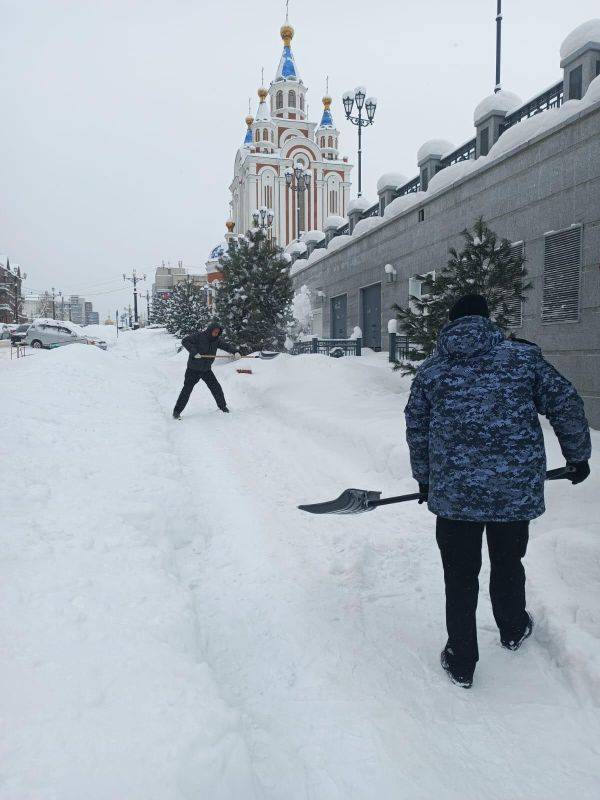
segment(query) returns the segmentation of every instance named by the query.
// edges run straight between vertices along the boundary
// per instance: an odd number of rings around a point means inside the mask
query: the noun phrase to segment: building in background
[[[268,89],[264,87],[258,89],[259,105],[255,116],[246,117],[247,128],[245,138],[235,157],[233,181],[230,186],[233,230],[242,235],[252,226],[254,210],[264,206],[273,211],[274,218],[271,233],[278,244],[284,248],[304,232],[323,229],[329,216],[344,216],[348,210],[351,164],[339,155],[339,132],[335,125],[331,111],[332,99],[326,94],[323,98],[323,111],[320,123],[308,121],[307,90],[299,74],[291,48],[294,28],[286,23],[280,31],[283,42],[283,51],[275,76]],[[297,164],[310,173],[310,188],[300,193],[288,190],[285,173]]]
[[[25,320],[23,309],[22,287],[23,275],[22,277],[20,266],[16,264],[11,265],[8,257],[0,255],[0,322],[5,323],[11,323],[20,322]]]
[[[498,236],[508,239],[524,256],[532,289],[514,310],[512,326],[518,336],[538,343],[547,359],[573,382],[582,395],[591,424],[600,428],[600,300],[598,277],[600,246],[600,20],[593,20],[575,29],[563,42],[560,54],[563,77],[525,104],[516,95],[503,89],[483,99],[475,109],[471,136],[460,148],[440,139],[427,141],[417,152],[418,174],[411,179],[394,172],[385,173],[378,182],[378,200],[365,208],[350,203],[348,218],[326,228],[324,242],[308,242],[306,251],[294,253],[291,269],[295,290],[310,295],[313,334],[326,337],[347,338],[356,325],[362,329],[364,346],[377,350],[389,348],[395,324],[394,302],[406,308],[424,275],[447,263],[449,247],[461,247],[461,231],[481,215]]]
[[[152,285],[152,297],[159,296],[166,300],[178,284],[187,281],[201,287],[206,285],[208,281],[207,273],[197,272],[191,272],[192,268],[185,268],[182,261],[180,260],[177,267],[164,266],[164,261],[161,266],[156,268],[155,273],[154,281]]]

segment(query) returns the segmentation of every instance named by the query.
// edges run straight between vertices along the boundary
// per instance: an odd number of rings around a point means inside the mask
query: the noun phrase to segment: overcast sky
[[[42,290],[51,286],[92,300],[102,316],[130,299],[121,275],[134,267],[150,276],[162,260],[202,269],[210,248],[223,238],[235,152],[243,140],[249,96],[255,112],[262,66],[267,84],[274,76],[282,46],[279,34],[286,2],[271,0],[255,3],[215,0],[0,0],[0,109],[0,250],[27,271],[26,291]],[[355,161],[356,129],[343,120],[340,99],[343,91],[362,82],[380,101],[374,126],[366,131],[364,142],[364,194],[374,198],[377,178],[385,171],[399,171],[411,177],[416,174],[416,150],[427,138],[442,137],[458,145],[473,136],[472,113],[476,104],[494,89],[495,0],[359,0],[332,3],[321,0],[290,0],[290,21],[297,31],[292,45],[300,74],[308,88],[309,117],[319,120],[326,75],[330,75],[334,119],[341,130],[341,152]],[[560,79],[559,46],[566,34],[578,24],[599,14],[598,0],[504,0],[503,86],[526,99]]]

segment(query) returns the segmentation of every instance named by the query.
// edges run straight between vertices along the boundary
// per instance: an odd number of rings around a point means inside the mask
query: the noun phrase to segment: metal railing
[[[501,134],[508,129],[522,120],[533,116],[551,108],[557,108],[561,106],[564,101],[564,87],[562,80],[510,114],[506,116],[500,128]]]
[[[362,352],[362,339],[322,339],[318,337],[314,337],[309,341],[296,342],[290,352],[292,355],[307,354],[320,354],[331,355],[333,350],[338,350],[343,351],[343,355],[361,356]]]
[[[500,127],[500,136],[505,131],[522,120],[549,109],[560,107],[564,101],[564,89],[562,80],[507,116]],[[476,158],[476,151],[477,141],[476,136],[444,157],[440,163],[440,170],[462,161],[470,160]],[[418,175],[393,192],[392,200],[421,190],[421,179]],[[381,215],[379,201],[363,212],[358,220]],[[346,223],[334,232],[333,237],[350,234],[350,224]],[[325,242],[319,246],[326,247]]]
[[[389,334],[389,352],[388,357],[390,362],[393,363],[399,362],[408,359],[410,346],[408,336],[391,332]]]

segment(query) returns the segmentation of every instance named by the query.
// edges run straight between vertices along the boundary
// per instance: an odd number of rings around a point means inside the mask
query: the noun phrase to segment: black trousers
[[[482,533],[486,529],[491,571],[489,588],[494,617],[502,639],[518,639],[525,630],[527,619],[525,608],[525,572],[521,560],[525,555],[528,542],[528,521],[483,523],[453,520],[437,517],[436,536],[443,563],[446,597],[446,620],[448,636],[447,646],[453,650],[452,660],[455,666],[468,670],[473,669],[478,659],[476,620],[479,584],[478,578],[482,561]]]
[[[212,370],[208,370],[203,372],[191,369],[188,367],[185,373],[184,384],[176,403],[174,410],[174,414],[180,414],[186,406],[194,387],[200,380],[204,381],[211,392],[216,402],[217,406],[221,409],[226,408],[226,402],[222,388]]]

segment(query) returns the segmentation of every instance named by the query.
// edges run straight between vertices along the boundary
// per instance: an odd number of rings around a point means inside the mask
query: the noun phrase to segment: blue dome
[[[253,143],[252,130],[248,127],[243,144],[248,145]]]
[[[220,258],[225,252],[225,246],[222,242],[212,249],[209,256],[209,260],[216,260]]]
[[[325,109],[322,116],[320,127],[333,127],[333,121],[331,113],[329,109]]]

